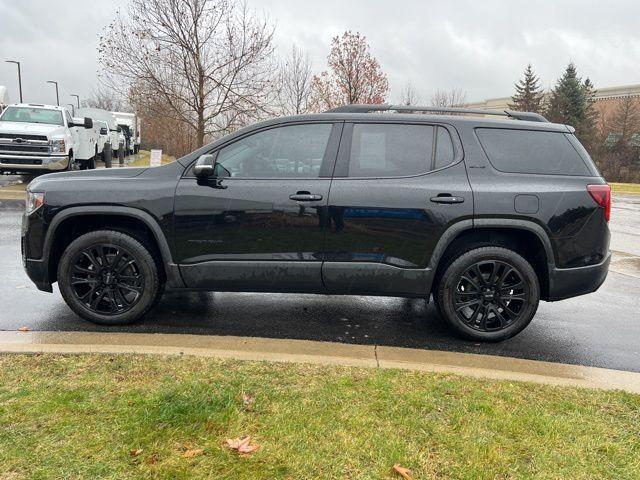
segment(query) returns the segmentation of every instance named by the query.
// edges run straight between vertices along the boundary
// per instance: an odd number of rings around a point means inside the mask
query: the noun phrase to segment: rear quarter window
[[[487,128],[477,128],[476,134],[489,160],[495,169],[508,173],[541,174],[584,176],[593,176],[594,172],[589,168],[569,139],[567,134],[560,132]]]

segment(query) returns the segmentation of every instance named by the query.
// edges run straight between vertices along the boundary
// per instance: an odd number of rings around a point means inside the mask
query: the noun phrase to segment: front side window
[[[35,123],[56,125],[63,126],[63,121],[62,112],[59,110],[55,110],[39,108],[25,107],[7,107],[0,118],[1,121],[24,123]]]
[[[430,170],[433,156],[433,147],[434,127],[429,125],[383,124],[354,124],[349,164],[349,177],[362,177],[366,178],[408,176],[424,174]]]
[[[319,176],[321,167],[332,129],[332,124],[307,124],[280,127],[262,131],[244,138],[220,150],[216,161],[218,170],[220,175],[235,178],[314,178]]]

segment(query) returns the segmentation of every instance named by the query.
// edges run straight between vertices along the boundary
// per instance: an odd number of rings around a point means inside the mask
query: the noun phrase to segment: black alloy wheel
[[[521,274],[515,266],[496,260],[490,260],[473,264],[461,274],[455,289],[454,298],[455,311],[459,319],[471,328],[484,332],[501,330],[516,322],[525,309],[528,299],[529,292]]]
[[[519,254],[504,247],[490,246],[472,249],[451,260],[438,280],[434,292],[438,310],[446,322],[463,337],[476,341],[500,341],[513,337],[523,330],[533,319],[540,301],[540,286],[538,276],[529,262]]]
[[[121,246],[110,244],[97,244],[83,250],[75,257],[69,282],[78,301],[91,311],[103,315],[112,315],[121,314],[133,308],[140,299],[144,288],[144,278],[137,260],[133,254]]]
[[[146,246],[131,235],[123,232],[107,230],[100,230],[82,235],[70,243],[62,255],[58,267],[57,278],[62,296],[71,309],[84,319],[95,323],[107,325],[123,325],[139,320],[157,303],[164,289],[158,272],[161,267],[151,255],[152,247]]]

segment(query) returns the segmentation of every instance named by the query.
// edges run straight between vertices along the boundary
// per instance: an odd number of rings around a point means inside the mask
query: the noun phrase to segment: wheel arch
[[[549,273],[555,266],[554,252],[550,241],[544,229],[539,225],[531,221],[508,219],[476,219],[460,222],[447,229],[436,246],[430,264],[434,272],[431,292],[437,287],[440,278],[449,263],[455,258],[468,250],[485,246],[499,246],[510,249],[524,257],[533,267],[539,279],[541,290],[541,297],[545,300],[549,298]]]
[[[46,233],[43,252],[43,258],[47,263],[48,276],[51,283],[56,280],[58,263],[64,250],[73,239],[82,234],[100,229],[111,229],[129,234],[144,244],[152,250],[152,255],[159,257],[158,266],[164,279],[171,286],[180,287],[184,286],[177,266],[173,262],[171,252],[165,236],[157,222],[149,213],[128,207],[99,207],[72,207],[61,212],[55,216]]]

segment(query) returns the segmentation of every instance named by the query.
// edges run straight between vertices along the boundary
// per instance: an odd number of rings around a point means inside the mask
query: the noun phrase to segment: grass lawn
[[[144,150],[139,150],[139,158],[125,166],[129,167],[148,167],[150,162],[150,151]],[[169,163],[175,160],[175,158],[171,156],[167,155],[163,153],[162,156],[161,163],[164,164]]]
[[[610,183],[613,193],[618,194],[635,194],[640,195],[640,184],[620,183]]]
[[[11,355],[0,355],[0,479],[46,478],[101,479],[157,478],[292,479],[358,479],[401,478],[391,470],[396,463],[411,469],[413,478],[606,478],[625,479],[640,478],[640,395],[464,378],[452,375],[385,370],[217,360],[187,357]],[[244,457],[222,445],[225,439],[250,435],[261,449]],[[247,408],[243,394],[251,396],[255,402]]]

